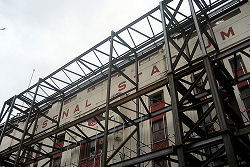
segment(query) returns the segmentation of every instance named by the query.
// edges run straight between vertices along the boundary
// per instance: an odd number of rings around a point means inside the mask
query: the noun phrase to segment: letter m
[[[232,27],[229,27],[228,32],[226,33],[222,31],[223,32],[220,32],[222,39],[225,40],[225,36],[229,38],[230,34],[232,34],[232,36],[235,35],[235,34]]]

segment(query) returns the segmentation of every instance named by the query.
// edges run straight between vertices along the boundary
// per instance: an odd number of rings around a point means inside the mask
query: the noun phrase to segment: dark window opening
[[[65,138],[65,134],[61,134],[63,135],[59,135],[57,139],[57,143],[59,143],[64,142]]]
[[[246,74],[247,74],[247,70],[244,63],[242,58],[240,58],[242,57],[238,55],[235,60],[235,58],[233,58],[229,60],[232,70],[233,74],[235,78],[238,77],[242,76]],[[237,84],[238,89],[239,88],[244,87],[248,85],[249,85],[250,81],[250,80],[245,80],[247,81],[244,81],[240,83]]]
[[[164,101],[163,100],[163,93],[161,92],[162,93],[158,93],[156,94],[151,96],[150,99],[150,103],[151,105],[157,103]]]
[[[250,119],[250,87],[248,86],[243,87],[239,88],[241,98],[245,106],[246,111],[249,119]]]
[[[58,158],[54,158],[53,161],[53,167],[60,167],[61,163],[61,157],[56,157]]]
[[[150,119],[152,127],[152,140],[153,146],[152,150],[154,151],[159,150],[165,148],[170,145],[169,144],[168,138],[167,127],[166,115],[165,113],[154,117]],[[164,91],[160,91],[150,96],[150,111],[153,112],[157,111],[165,107],[163,92]],[[161,159],[159,163],[163,163],[163,160],[162,162]]]
[[[42,144],[40,142],[37,149],[38,152],[41,152]],[[37,167],[38,165],[38,161],[35,161],[33,165],[33,167]],[[35,159],[36,158],[40,157],[40,153],[36,153],[35,155]]]
[[[103,145],[103,139],[101,138],[90,142],[82,144],[80,147],[79,167],[97,167],[101,166],[102,153]]]
[[[250,80],[247,80],[237,84],[237,86],[239,90],[241,98],[243,102],[249,119],[250,119]],[[233,58],[229,60],[232,70],[233,73],[236,78],[236,73],[238,77],[239,77],[243,75],[248,73],[243,60],[239,54],[236,58],[237,59]]]
[[[95,156],[96,146],[96,142],[94,141],[93,140],[90,144],[90,152],[89,157],[94,157]]]
[[[152,123],[153,129],[153,142],[163,140],[165,137],[165,128],[163,122],[163,120],[158,120]]]
[[[55,148],[58,149],[62,148],[64,146],[65,134],[60,134],[62,135],[58,135],[56,141]],[[60,167],[62,154],[60,151],[60,153],[53,155],[53,167]]]
[[[169,161],[165,160],[154,160],[153,163],[153,167],[170,167],[171,166]]]
[[[101,154],[103,149],[103,138],[101,138],[100,140],[99,138],[98,149],[98,154]]]

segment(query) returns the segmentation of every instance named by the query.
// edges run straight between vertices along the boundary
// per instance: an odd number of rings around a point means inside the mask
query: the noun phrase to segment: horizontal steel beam
[[[160,157],[164,157],[166,156],[174,153],[174,147],[167,147],[167,148],[157,151],[148,153],[134,158],[129,158],[131,159],[126,160],[116,163],[109,165],[107,166],[112,167],[122,167],[135,165],[141,163],[155,159],[159,158]]]
[[[58,133],[62,132],[67,129],[85,121],[101,114],[105,111],[105,107],[102,108],[82,117],[75,120],[56,129],[50,131],[43,134],[37,135],[34,136],[32,140],[29,138],[24,141],[24,145],[28,146],[38,142],[55,134]],[[111,108],[117,107],[129,101],[141,96],[167,84],[167,80],[165,79],[162,80],[141,90],[122,99],[117,101],[110,104]],[[10,150],[5,150],[1,152],[0,153],[2,155],[4,155],[12,153],[18,150],[19,146],[19,144],[17,144],[11,147],[13,148]]]
[[[48,137],[53,135],[53,134],[61,132],[68,128],[73,127],[71,126],[76,125],[79,123],[83,122],[83,121],[98,115],[103,112],[101,108],[100,110],[94,112],[77,120],[57,129],[53,130],[50,132],[43,135],[41,133],[40,135],[36,137],[35,135],[34,140],[30,141],[28,139],[25,143],[25,145],[30,145],[42,140]],[[116,102],[110,104],[114,106],[112,107],[121,105],[127,102],[143,95],[144,94],[148,93],[160,87],[164,86],[168,83],[167,80],[162,80],[150,86],[143,89],[136,93],[126,97]],[[171,107],[167,107],[162,109],[155,112],[151,113],[151,117],[150,115],[146,115],[141,118],[135,119],[134,121],[135,123],[139,123],[142,121],[144,121],[161,114],[166,112],[171,111]],[[16,151],[16,147],[18,147],[18,145],[14,145],[11,150],[3,150],[0,154],[3,155],[7,155],[12,153]],[[116,127],[109,130],[109,134],[110,134],[123,129],[123,127],[124,126],[120,125]],[[102,132],[97,135],[90,137],[90,140],[95,140],[93,139],[98,138],[103,136],[103,132]],[[197,98],[201,98],[205,96],[210,95],[206,92],[202,93],[195,96]],[[73,144],[67,148],[69,149],[76,148],[74,147],[79,146],[79,143],[83,143],[87,141],[81,141],[77,144]],[[54,151],[55,152],[51,152],[51,155],[55,155],[61,151]],[[126,127],[133,126],[131,125],[133,124],[129,123],[125,125]],[[249,79],[247,78],[246,78],[244,75],[244,79]],[[41,157],[42,160],[45,157]],[[62,151],[67,151],[65,150],[67,149],[63,150]]]
[[[165,157],[169,155],[176,155],[176,147],[178,146],[171,146],[158,151],[147,153],[143,155],[129,159],[127,160],[112,164],[109,165],[109,167],[121,167],[134,165],[148,161],[156,159],[160,157]],[[202,148],[206,148],[206,147],[221,143],[223,142],[222,140],[222,136],[220,135],[216,136],[211,138],[196,142],[186,145],[185,150],[198,150]],[[189,153],[191,151],[185,151],[185,153]]]

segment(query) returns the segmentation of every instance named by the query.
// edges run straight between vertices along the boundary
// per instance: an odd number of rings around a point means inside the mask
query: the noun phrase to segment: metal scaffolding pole
[[[164,35],[164,39],[166,50],[166,55],[168,67],[168,72],[167,76],[169,84],[171,101],[172,110],[174,126],[175,139],[175,143],[177,147],[177,151],[179,166],[181,167],[185,167],[186,165],[185,157],[184,154],[182,129],[182,125],[179,117],[178,104],[178,100],[176,87],[174,79],[174,68],[173,70],[171,55],[169,45],[169,38],[166,26],[165,14],[164,9],[164,1],[161,1],[160,3],[160,7],[162,22],[163,31]]]
[[[57,124],[57,128],[59,128],[60,125],[61,115],[63,108],[64,98],[64,94],[62,94],[61,98],[61,102],[59,114],[58,119],[56,123]],[[55,148],[57,140],[57,136],[58,132],[57,134],[56,132],[55,137],[53,144],[53,148]],[[49,161],[49,167],[52,167],[53,163],[52,159],[53,161],[53,157],[51,157]]]
[[[31,105],[27,118],[25,123],[24,130],[23,134],[22,135],[19,148],[17,153],[15,162],[14,167],[17,167],[19,163],[20,159],[20,155],[21,151],[24,147],[23,145],[26,134],[27,136],[28,130],[28,126],[30,119],[32,111],[33,111],[36,98],[40,83],[42,80],[39,78],[36,88],[35,92]]]
[[[218,119],[219,119],[219,123],[221,131],[225,131],[225,134],[222,135],[224,143],[228,161],[230,166],[233,167],[237,167],[238,165],[236,156],[234,150],[232,141],[230,136],[227,131],[228,131],[227,123],[226,120],[222,103],[221,98],[219,95],[218,87],[215,79],[213,69],[212,67],[208,56],[206,56],[204,60],[204,65],[208,76],[210,88],[213,97],[216,110]]]
[[[189,4],[192,16],[196,29],[198,37],[201,47],[204,58],[203,60],[205,68],[207,74],[211,92],[212,94],[216,110],[218,119],[219,119],[219,123],[221,131],[225,131],[229,130],[228,129],[221,98],[219,95],[218,86],[216,82],[215,76],[211,63],[207,54],[206,48],[203,39],[198,21],[193,4],[192,0],[189,0]],[[233,167],[237,167],[238,165],[236,156],[233,147],[233,143],[232,143],[230,135],[226,132],[223,135],[223,139],[227,156],[228,161],[230,166]]]
[[[11,114],[12,113],[14,104],[15,104],[16,96],[14,96],[12,101],[11,106],[8,113],[7,118],[5,122],[4,126],[1,133],[0,140],[0,146],[2,141],[2,140],[4,136],[6,129],[8,125]]]
[[[6,102],[5,101],[1,110],[0,117],[0,123],[1,123],[3,118],[2,118],[4,111],[4,110],[6,106]]]
[[[103,152],[103,156],[102,167],[106,167],[108,165],[106,164],[107,158],[108,141],[108,125],[109,119],[108,121],[109,116],[110,104],[110,99],[111,83],[112,66],[113,50],[113,39],[115,34],[114,31],[111,31],[110,44],[110,48],[109,63],[108,76],[107,91],[106,102],[105,119],[105,124],[104,135]]]
[[[135,70],[136,76],[135,74],[136,82],[136,92],[138,92],[139,88],[139,77],[138,72],[139,74],[138,67],[138,58],[136,52],[135,53]],[[137,156],[140,156],[140,124],[137,124]],[[136,100],[136,118],[139,118],[139,97],[137,97]],[[139,164],[136,166],[138,167],[141,165]]]
[[[0,166],[25,166],[43,160],[49,160],[43,166],[53,166],[53,157],[58,154],[100,138],[104,138],[101,167],[112,166],[139,166],[146,162],[153,161],[160,166],[168,160],[183,166],[199,166],[224,165],[237,166],[248,165],[248,158],[250,149],[248,136],[250,127],[245,125],[242,119],[234,96],[233,87],[241,82],[249,80],[250,73],[235,76],[228,73],[221,61],[226,61],[230,56],[235,58],[238,53],[250,57],[246,51],[250,45],[250,39],[243,38],[239,41],[220,52],[212,27],[209,23],[222,19],[230,13],[239,9],[247,0],[240,1],[236,0],[229,1],[221,0],[208,4],[203,0],[189,0],[191,15],[179,10],[184,6],[186,8],[187,4],[183,0],[175,1],[179,4],[172,5],[170,1],[164,0],[158,6],[115,33],[112,31],[110,36],[46,77],[17,96],[13,104],[13,97],[5,102],[0,114],[0,122],[7,118],[6,124],[1,124],[1,132],[0,141],[12,139],[18,142],[0,150]],[[173,116],[173,126],[175,141],[173,145],[164,147],[160,150],[150,148],[144,149],[150,138],[144,141],[140,140],[142,129],[138,126],[168,112]],[[80,103],[78,93],[82,95],[83,91],[105,82],[104,87],[107,92],[106,102],[92,110],[86,107],[86,113],[82,107],[72,120],[60,126],[61,115],[66,118],[69,110],[62,111],[64,99],[71,104]],[[143,71],[145,66],[138,66],[157,56],[156,50],[159,54],[157,60],[161,56],[166,59],[168,70],[165,67],[167,79],[161,70],[160,79],[155,78],[139,89],[139,75],[138,68]],[[163,91],[171,96],[171,107],[168,101],[165,107],[150,113],[142,98],[160,89],[166,89],[166,84],[169,91]],[[132,126],[137,127],[110,155],[108,136]],[[111,96],[113,84],[111,78],[114,73],[119,73],[134,86],[126,85],[127,90],[119,92]],[[134,139],[133,146],[137,145],[130,159],[122,157],[120,161],[116,158],[120,149],[125,148],[128,141]],[[58,135],[65,132],[70,136],[79,136],[66,146],[57,147]],[[55,112],[60,117],[56,120],[43,113],[61,102],[60,113]],[[49,144],[42,144],[46,151],[39,152],[31,147],[45,141],[48,137],[53,141]],[[98,125],[103,127],[104,131],[83,125],[90,119],[95,119]],[[43,125],[42,116],[54,125],[36,132],[36,125]],[[110,118],[110,110],[122,118],[125,124]],[[96,131],[96,135],[80,130],[79,125]],[[105,125],[97,118],[105,112]],[[14,136],[12,130],[23,135],[21,140]],[[23,113],[12,118],[10,111]],[[139,99],[142,104],[147,113],[140,111]],[[21,120],[25,126],[24,130],[17,127]],[[29,153],[37,153],[41,156],[31,158]],[[93,58],[93,53],[98,59],[97,63],[87,58]],[[135,78],[128,70],[134,66]],[[209,43],[209,50],[205,49],[206,37]],[[151,32],[144,31],[148,22]],[[146,20],[145,27],[136,26]],[[126,114],[119,110],[120,107],[126,109]],[[131,103],[134,108],[122,106]],[[233,123],[229,125],[226,115]],[[112,128],[109,121],[116,122]],[[195,3],[198,10],[195,12],[194,7]],[[217,130],[217,121],[221,130]],[[177,155],[177,159],[168,158]],[[76,127],[79,133],[72,130]],[[32,98],[25,95],[32,94]],[[234,71],[238,70],[235,64]],[[220,86],[218,91],[217,81]],[[19,104],[20,99],[24,104]],[[233,148],[233,143],[238,146]],[[64,75],[56,75],[60,72]],[[75,103],[73,97],[77,97]],[[207,119],[211,113],[211,119]],[[81,69],[76,70],[74,66]],[[134,46],[130,46],[131,41]],[[91,97],[92,92],[88,92]]]

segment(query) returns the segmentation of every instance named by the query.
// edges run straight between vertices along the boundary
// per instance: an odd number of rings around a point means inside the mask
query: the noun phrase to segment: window
[[[163,99],[162,94],[163,93],[158,93],[160,94],[157,94],[151,97],[150,101],[151,103],[151,105],[158,104],[156,103],[162,102]]]
[[[150,111],[153,112],[154,112],[161,109],[165,107],[164,99],[163,96],[163,92],[161,91],[159,92],[158,92],[154,94],[149,97],[150,101],[149,100],[150,106]],[[160,114],[162,115],[159,115],[151,119],[152,123],[153,122],[159,119],[163,119],[162,118],[164,114]]]
[[[102,154],[103,146],[103,138],[101,138],[100,140],[99,138],[98,149],[98,154]]]
[[[32,159],[32,153],[33,152],[29,151],[26,153],[27,155],[26,161],[30,161],[28,160]],[[30,167],[30,165],[26,165],[25,167]],[[34,148],[32,147],[31,147],[32,149]]]
[[[90,152],[89,157],[94,157],[95,155],[96,148],[96,144],[95,141],[92,141],[90,144]]]
[[[58,135],[58,138],[57,136],[55,147],[56,149],[61,148],[64,146],[65,134],[60,134],[62,135]],[[53,167],[60,167],[61,161],[62,153],[57,153],[59,154],[55,154],[53,157]]]
[[[241,75],[247,74],[247,70],[243,61],[241,57],[242,56],[237,56],[235,60],[234,58],[229,60],[232,70],[233,74],[236,77],[234,78],[238,77],[243,76]],[[250,81],[250,80],[246,80],[248,81],[244,81],[238,84],[237,85],[238,88],[244,87],[248,85],[249,85]]]
[[[247,80],[237,84],[237,86],[239,89],[240,95],[243,102],[245,106],[248,117],[250,120],[250,80]],[[241,57],[241,56],[238,55],[237,57],[229,60],[232,70],[233,73],[235,77],[237,76],[239,77],[245,74],[247,74],[247,71],[244,63]]]
[[[165,138],[165,134],[163,120],[160,120],[156,121],[152,123],[153,129],[153,142],[158,141],[159,141]]]
[[[61,157],[56,157],[58,158],[54,158],[53,161],[53,167],[60,167],[61,163]]]
[[[171,165],[169,164],[171,163],[166,160],[154,160],[153,163],[153,167],[170,167]]]
[[[42,144],[40,142],[37,148],[37,151],[40,152],[41,152],[41,150]],[[35,163],[34,161],[33,167],[37,167],[38,165],[38,161],[36,161]],[[35,154],[35,158],[37,158],[41,156],[39,155],[41,154],[37,153]]]
[[[248,117],[250,120],[250,87],[248,86],[244,86],[246,87],[242,87],[238,90],[240,91],[241,98],[245,106]]]
[[[57,139],[57,144],[59,144],[63,142],[64,142],[65,138],[65,134],[61,134],[63,135],[59,135]]]
[[[158,150],[166,147],[169,146],[168,139],[166,138],[167,136],[167,126],[166,119],[166,115],[165,113],[152,118],[151,117],[152,133],[152,138],[153,146],[153,150]],[[154,112],[165,107],[165,105],[162,91],[160,91],[150,96],[150,106],[151,112]]]
[[[88,143],[85,143],[80,146],[80,148],[79,167],[97,167],[101,166],[102,153],[103,145],[103,139],[101,138],[99,139],[97,139]]]
[[[153,146],[152,150],[154,151],[159,150],[165,148],[169,146],[169,142],[167,137],[168,135],[167,128],[166,115],[165,113],[151,119],[152,129],[152,140]],[[164,99],[162,90],[160,91],[150,96],[150,106],[151,112],[154,112],[165,107]],[[161,159],[157,160],[153,160],[153,167],[161,167],[159,166],[169,167],[170,165],[169,161],[168,161],[164,159]]]

